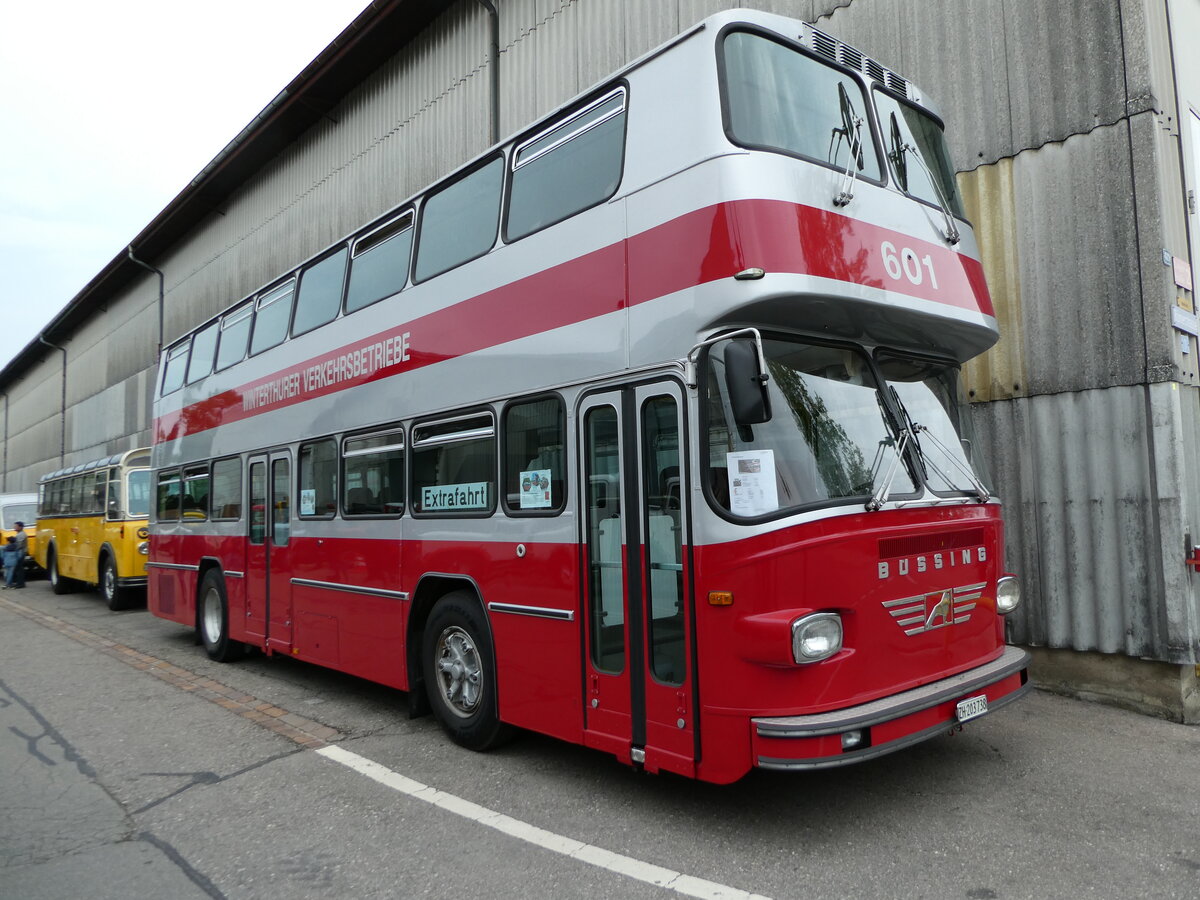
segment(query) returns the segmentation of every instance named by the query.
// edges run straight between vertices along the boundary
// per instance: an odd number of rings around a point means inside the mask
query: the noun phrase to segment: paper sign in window
[[[773,512],[779,508],[773,450],[732,451],[726,455],[729,485],[730,509],[735,515],[748,517],[762,515]]]
[[[524,472],[519,472],[520,486],[520,509],[552,509],[551,470],[544,469]]]

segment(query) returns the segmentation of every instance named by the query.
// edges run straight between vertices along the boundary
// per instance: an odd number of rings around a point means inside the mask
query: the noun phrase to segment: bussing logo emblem
[[[969,619],[987,583],[979,583],[883,602],[883,606],[907,635],[914,635],[941,628],[966,623]]]

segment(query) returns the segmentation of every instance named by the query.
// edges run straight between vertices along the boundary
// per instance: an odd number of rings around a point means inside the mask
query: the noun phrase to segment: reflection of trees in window
[[[861,449],[851,438],[842,425],[835,421],[822,397],[810,390],[802,374],[784,364],[768,361],[773,382],[786,398],[793,416],[812,453],[820,478],[830,497],[851,496],[870,492],[874,482],[873,473],[867,465]]]

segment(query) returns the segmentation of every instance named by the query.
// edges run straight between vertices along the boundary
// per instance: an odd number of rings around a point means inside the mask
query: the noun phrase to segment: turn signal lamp
[[[1019,582],[1016,577],[1007,575],[1000,578],[997,585],[996,604],[997,612],[1002,615],[1007,615],[1016,609],[1021,601],[1021,591]]]
[[[733,596],[732,592],[717,591],[713,591],[708,593],[708,601],[711,606],[733,606]]]
[[[796,663],[801,664],[817,662],[830,658],[842,649],[843,641],[843,630],[841,618],[835,613],[826,612],[806,616],[792,622],[792,642],[793,656]]]

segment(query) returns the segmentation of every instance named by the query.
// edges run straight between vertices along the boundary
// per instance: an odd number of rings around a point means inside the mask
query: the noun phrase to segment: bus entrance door
[[[588,396],[580,408],[584,543],[588,574],[584,585],[587,652],[585,663],[585,742],[643,765],[650,771],[667,770],[694,776],[696,749],[693,652],[689,582],[687,500],[682,478],[686,464],[683,391],[676,382],[661,382]]]
[[[290,584],[290,458],[285,452],[251,458],[249,465],[250,507],[246,581],[247,627],[251,634],[265,636],[265,648],[274,652],[290,652],[292,648],[293,621]]]

